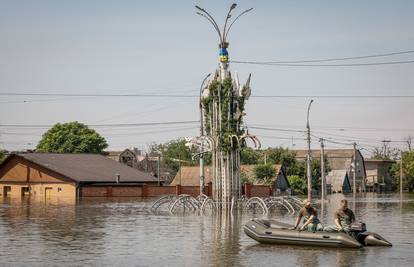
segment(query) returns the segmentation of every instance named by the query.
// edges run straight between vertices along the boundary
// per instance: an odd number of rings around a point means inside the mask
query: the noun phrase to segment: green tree
[[[8,151],[3,150],[0,150],[0,164],[3,162],[7,155],[6,156],[7,152]]]
[[[257,150],[248,147],[244,147],[246,148],[241,149],[240,154],[240,158],[241,164],[255,165],[258,164],[262,156],[262,155],[261,151]]]
[[[254,167],[254,173],[257,179],[267,185],[270,185],[272,182],[272,178],[275,177],[276,173],[272,165],[273,164],[260,164]]]
[[[307,184],[305,180],[301,177],[297,175],[291,175],[287,177],[291,188],[296,194],[304,195],[307,194]]]
[[[162,162],[163,166],[165,166],[177,172],[179,170],[180,162],[181,160],[181,165],[194,165],[197,163],[192,159],[192,155],[197,153],[197,148],[189,148],[186,144],[186,140],[182,138],[180,139],[172,140],[166,143],[162,144],[152,144],[150,148],[150,155],[156,155],[161,154],[163,159]],[[205,156],[208,157],[208,155]]]
[[[402,157],[403,181],[403,188],[404,188],[408,189],[411,193],[414,189],[414,150],[410,150],[412,151],[406,151],[402,153]],[[400,177],[400,164],[395,164],[392,168],[393,174],[395,180],[395,184],[399,189]]]
[[[56,124],[43,135],[36,148],[36,151],[40,152],[61,153],[102,153],[104,149],[108,147],[106,140],[94,130],[89,128],[85,125],[76,121],[62,124]]]

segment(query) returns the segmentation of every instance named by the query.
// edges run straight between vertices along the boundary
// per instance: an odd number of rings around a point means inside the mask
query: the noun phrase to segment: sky
[[[0,0],[0,93],[127,94],[153,93],[162,94],[197,95],[203,77],[218,67],[217,35],[205,19],[196,15],[194,5],[200,5],[211,13],[221,26],[231,1],[170,1],[94,0],[48,1]],[[414,50],[414,1],[392,1],[239,1],[235,14],[251,7],[255,9],[235,23],[228,37],[230,60],[259,61],[299,60],[347,57]],[[0,95],[0,148],[11,150],[33,149],[50,124],[77,121],[90,125],[113,124],[132,124],[161,122],[194,121],[199,119],[198,98],[105,97],[18,96]],[[300,67],[251,65],[230,63],[231,72],[237,71],[241,81],[245,81],[250,72],[252,75],[252,95],[414,95],[414,64],[348,67]],[[348,143],[356,141],[367,153],[381,144],[380,140],[392,140],[393,147],[402,147],[404,138],[413,134],[414,98],[314,98],[310,114],[311,129],[313,133],[312,148],[319,149],[318,137],[328,138],[327,148],[352,148]],[[263,146],[281,146],[300,149],[305,147],[304,134],[307,108],[310,98],[252,98],[247,102],[245,122],[247,126],[251,126],[250,133],[259,136]],[[152,142],[165,142],[175,138],[196,136],[199,131],[198,124],[122,127],[99,126],[95,129],[107,139],[110,151],[136,147],[145,151]],[[348,63],[414,60],[414,53],[392,56]],[[26,125],[46,125],[42,128],[16,128],[3,126],[11,124]],[[254,127],[291,130],[287,131],[256,129]]]

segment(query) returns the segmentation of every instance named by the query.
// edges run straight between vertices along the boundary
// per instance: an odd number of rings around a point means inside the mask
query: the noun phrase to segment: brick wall
[[[145,185],[143,186],[82,186],[82,197],[155,197],[167,195],[172,195],[187,194],[195,197],[199,195],[199,186],[149,186]],[[211,195],[211,190],[209,184],[205,188],[205,192],[208,196],[209,192]]]
[[[190,195],[194,197],[197,197],[200,193],[200,187],[198,186],[181,186],[181,194],[186,194]]]
[[[141,197],[142,195],[142,187],[138,187],[126,186],[125,187],[121,186],[115,186],[117,187],[112,187],[112,193],[110,196],[108,193],[108,196],[119,197]]]
[[[176,187],[174,186],[148,186],[150,187],[146,187],[146,194],[145,196],[149,197],[153,197],[165,195],[174,195],[176,192]]]
[[[245,195],[247,198],[254,197],[268,197],[272,195],[272,190],[271,186],[262,185],[258,185],[246,184],[244,186]]]
[[[82,191],[81,195],[85,197],[106,197],[107,195],[107,187],[88,187],[84,186],[83,188],[82,186]]]

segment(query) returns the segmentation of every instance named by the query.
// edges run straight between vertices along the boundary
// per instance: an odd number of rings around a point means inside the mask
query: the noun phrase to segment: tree
[[[76,121],[62,124],[56,124],[43,135],[36,148],[36,151],[40,152],[61,153],[102,153],[104,149],[108,147],[106,140],[94,130],[89,128],[85,125]]]
[[[301,177],[297,175],[291,175],[287,177],[291,188],[293,191],[294,192],[298,194],[303,195],[307,194],[307,184],[305,180]]]
[[[268,163],[277,164],[281,164],[284,168],[286,175],[300,175],[301,177],[301,164],[296,160],[294,152],[290,151],[286,148],[287,149],[280,147],[276,148],[269,148],[263,152],[267,154]]]
[[[407,147],[409,151],[412,151],[413,147],[413,145],[414,137],[410,135],[406,137],[405,136],[404,140],[406,143]]]
[[[386,160],[391,160],[397,158],[399,153],[399,150],[395,148],[391,148],[391,147],[387,141],[383,141],[383,143],[381,147],[378,147],[374,148],[372,159]]]
[[[241,149],[240,154],[240,158],[241,164],[245,164],[252,165],[258,164],[260,159],[261,159],[262,155],[261,151],[257,150],[248,147],[244,147],[246,148]]]
[[[410,192],[414,190],[414,151],[406,151],[402,153],[402,157],[403,181],[403,188],[407,188]],[[392,168],[393,174],[395,180],[395,184],[399,187],[400,179],[400,164],[394,164]]]
[[[3,150],[0,149],[0,164],[3,162],[6,157],[7,151]]]
[[[272,181],[272,178],[275,177],[276,173],[272,165],[273,164],[260,164],[256,166],[255,165],[254,172],[257,179],[257,180],[261,181],[265,184],[267,185],[271,185]]]
[[[189,148],[186,144],[186,140],[182,138],[180,139],[172,140],[166,143],[162,144],[155,144],[155,143],[150,146],[150,155],[157,155],[161,154],[162,158],[162,164],[167,167],[177,172],[179,169],[180,161],[186,165],[195,165],[196,162],[191,157],[198,152],[196,147],[192,147],[194,148]]]

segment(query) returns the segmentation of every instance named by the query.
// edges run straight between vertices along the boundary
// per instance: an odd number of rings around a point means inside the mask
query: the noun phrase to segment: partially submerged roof
[[[351,187],[348,175],[347,170],[331,170],[326,177],[326,183],[331,185],[333,190],[337,191],[339,190],[341,191],[343,187]]]
[[[1,169],[11,158],[16,157],[21,158],[60,174],[78,182],[115,182],[117,173],[120,175],[120,182],[140,182],[144,183],[149,182],[157,182],[156,178],[144,172],[143,172],[97,154],[92,154],[40,153],[25,153],[21,154],[11,154],[0,166]]]
[[[326,156],[329,163],[329,168],[337,170],[349,169],[351,165],[353,159],[354,153],[354,149],[325,149],[324,151]],[[295,155],[296,159],[301,160],[306,160],[307,150],[305,149],[302,150],[291,150]],[[321,150],[315,150],[311,150],[311,156],[316,159],[320,159],[321,155]],[[358,154],[357,159],[360,157],[363,161],[364,158],[357,148],[356,153]]]

